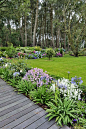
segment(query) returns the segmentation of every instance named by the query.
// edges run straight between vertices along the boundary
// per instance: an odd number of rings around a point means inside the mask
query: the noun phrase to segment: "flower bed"
[[[80,88],[83,81],[79,78],[75,76],[74,78],[71,78],[71,81],[68,79],[63,78],[56,80],[49,75],[48,76],[47,71],[43,72],[43,70],[38,68],[33,68],[29,67],[28,69],[27,65],[23,62],[18,61],[20,62],[13,64],[12,64],[9,62],[5,63],[4,59],[0,59],[3,60],[3,62],[0,69],[0,77],[7,81],[8,82],[14,87],[15,87],[17,91],[26,95],[31,99],[37,103],[41,105],[46,105],[47,109],[45,110],[50,114],[46,115],[48,116],[50,121],[52,118],[56,118],[56,120],[57,124],[61,126],[64,125],[68,125],[74,126],[74,123],[76,123],[80,125],[84,128],[86,127],[86,103],[84,95],[82,98],[83,91]]]

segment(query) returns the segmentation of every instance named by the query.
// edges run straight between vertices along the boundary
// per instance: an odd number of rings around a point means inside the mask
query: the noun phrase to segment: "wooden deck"
[[[18,93],[14,91],[14,88],[6,84],[6,82],[4,82],[1,78],[0,81],[0,129],[70,129],[66,126],[65,126],[62,128],[56,125],[55,120],[56,119],[54,119],[49,122],[48,119],[49,118],[45,118],[46,114],[44,110],[33,102],[28,98],[22,94],[18,94]]]

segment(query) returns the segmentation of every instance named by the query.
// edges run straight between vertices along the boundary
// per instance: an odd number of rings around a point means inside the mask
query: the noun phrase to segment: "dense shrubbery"
[[[57,57],[62,57],[63,55],[63,50],[61,55],[61,52],[60,54],[61,48],[58,52],[58,47],[56,50],[55,48],[55,52],[52,48],[42,49],[41,50],[40,46],[30,47],[20,47],[14,48],[12,44],[11,44],[7,47],[5,48],[7,49],[3,49],[3,48],[1,49],[6,51],[0,51],[0,57],[12,58],[16,57],[17,59],[18,57],[22,59],[22,58],[31,59],[36,59],[44,57],[48,57],[50,61],[50,58],[54,57],[52,56]]]

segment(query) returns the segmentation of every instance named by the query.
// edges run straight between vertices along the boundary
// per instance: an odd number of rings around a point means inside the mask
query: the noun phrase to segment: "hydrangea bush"
[[[18,55],[20,58],[24,57],[25,53],[23,53],[19,52]]]
[[[56,53],[56,57],[62,57],[62,54],[58,53]]]

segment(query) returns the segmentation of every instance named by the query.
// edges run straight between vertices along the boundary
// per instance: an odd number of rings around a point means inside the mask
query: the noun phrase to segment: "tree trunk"
[[[27,21],[27,17],[25,15],[25,48],[27,45],[27,27],[26,23]]]
[[[56,31],[56,48],[58,48],[58,43],[57,45],[58,40],[57,35],[57,29]]]
[[[44,45],[44,16],[42,19],[42,48]]]
[[[33,37],[32,39],[33,35],[32,33],[33,31],[33,11],[32,9],[32,13],[31,22],[31,44],[33,41]]]
[[[53,21],[52,23],[53,18],[53,14],[52,10],[53,11],[50,3],[50,10],[51,8],[50,13],[50,18],[51,26],[51,30],[52,42],[52,46],[55,47],[53,34]]]
[[[66,34],[64,32],[64,49],[66,49]]]
[[[10,20],[8,18],[8,24],[9,34],[10,34],[8,39],[10,43],[11,41],[11,29]]]
[[[48,47],[48,20],[47,23],[47,36],[46,47]]]
[[[46,40],[46,1],[45,3],[45,26],[44,30],[45,36],[45,47],[47,45]]]
[[[68,52],[69,50],[69,40],[68,42]]]
[[[24,47],[25,44],[24,44],[24,33],[23,33],[23,17],[22,17],[22,26],[20,25],[20,35],[21,35],[21,38]],[[20,24],[20,23],[19,24]]]
[[[35,23],[34,27],[33,40],[33,46],[35,46],[35,42],[36,32],[37,23],[38,15],[38,0],[37,0],[36,11]]]
[[[60,28],[58,26],[58,34],[57,45],[58,49],[59,48],[59,44],[60,34]]]

